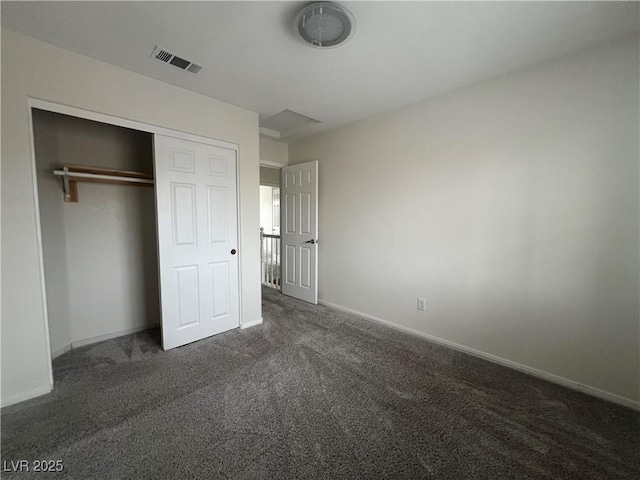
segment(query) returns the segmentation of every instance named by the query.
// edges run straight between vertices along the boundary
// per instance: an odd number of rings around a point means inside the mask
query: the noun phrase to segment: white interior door
[[[180,346],[239,326],[239,306],[236,162],[236,151],[229,149],[154,134],[155,175],[162,328],[162,343],[165,350]]]
[[[317,305],[317,301],[318,215],[317,199],[318,183],[318,162],[314,161],[282,168],[280,197],[281,211],[281,221],[282,293]]]

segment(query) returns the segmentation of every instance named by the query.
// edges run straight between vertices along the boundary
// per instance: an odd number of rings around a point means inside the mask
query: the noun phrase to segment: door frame
[[[46,348],[48,359],[50,392],[54,387],[50,340],[49,324],[44,266],[43,250],[37,176],[33,120],[32,109],[37,109],[126,128],[153,134],[157,134],[229,149],[236,151],[236,184],[237,206],[237,222],[238,260],[238,296],[240,324],[240,329],[250,327],[243,322],[242,299],[242,268],[243,248],[240,235],[241,221],[240,174],[239,145],[234,143],[193,134],[111,115],[88,110],[32,97],[27,97],[27,112],[28,116],[32,182],[34,194],[37,251],[40,282],[43,301],[43,313]],[[251,324],[256,322],[247,322]]]

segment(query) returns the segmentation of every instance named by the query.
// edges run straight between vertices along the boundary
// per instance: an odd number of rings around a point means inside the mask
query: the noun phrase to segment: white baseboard
[[[82,339],[72,342],[68,345],[58,350],[52,354],[52,360],[63,354],[75,348],[89,345],[114,338],[146,330],[157,327],[160,324],[151,324],[149,325],[134,327],[117,331],[102,335]]]
[[[53,385],[47,384],[17,395],[12,396],[2,400],[1,408],[2,408],[21,402],[50,393],[53,389]]]
[[[430,340],[434,342],[502,365],[546,380],[614,403],[640,411],[640,402],[608,392],[540,370],[487,353],[453,342],[437,337],[406,327],[391,322],[377,317],[322,300],[318,300],[319,304],[341,311],[355,315],[365,319],[380,323],[395,329]]]
[[[241,329],[245,329],[262,324],[263,323],[263,319],[262,317],[257,320],[251,322],[245,323],[243,323],[240,327]]]
[[[72,349],[72,344],[68,344],[62,348],[52,353],[51,358],[54,359],[60,356],[65,353],[66,353]]]
[[[139,332],[160,326],[156,323],[122,330],[98,336],[83,339],[75,341],[71,343],[71,349],[76,348],[88,345],[102,341],[107,340],[125,335]]]

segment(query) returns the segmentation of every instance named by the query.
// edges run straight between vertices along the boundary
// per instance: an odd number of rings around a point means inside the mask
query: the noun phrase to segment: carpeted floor
[[[524,374],[325,307],[307,305],[266,288],[263,303],[264,325],[243,331],[237,330],[167,352],[160,351],[157,330],[128,336],[71,351],[55,360],[55,392],[2,410],[2,458],[5,471],[11,460],[63,460],[63,474],[15,474],[4,472],[1,478],[146,479],[447,479],[484,478],[638,479],[640,475],[640,414]]]

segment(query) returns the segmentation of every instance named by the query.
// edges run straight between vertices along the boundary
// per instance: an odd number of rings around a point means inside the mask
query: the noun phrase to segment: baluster
[[[272,272],[273,274],[272,283],[275,288],[276,285],[276,256],[275,258],[276,252],[276,239],[272,237]]]
[[[262,278],[262,284],[281,290],[282,277],[281,270],[281,236],[273,234],[265,234],[264,230],[261,226],[260,233],[261,270]]]
[[[281,261],[280,244],[281,246],[280,240],[280,236],[275,239],[276,243],[276,288],[280,288],[281,284]]]
[[[273,248],[274,244],[273,242],[274,238],[270,238],[271,249],[270,262],[271,263],[270,268],[271,275],[270,282],[270,283],[273,288],[274,282],[274,277],[273,258]]]
[[[261,275],[262,283],[264,284],[266,279],[265,274],[265,266],[264,261],[265,257],[264,250],[264,228],[260,226],[260,243],[261,271]]]
[[[272,242],[270,237],[268,242],[269,246],[268,263],[269,261],[268,268],[268,273],[269,271],[268,279],[268,283],[270,287],[272,284],[272,275],[273,275],[271,263],[272,255]]]

